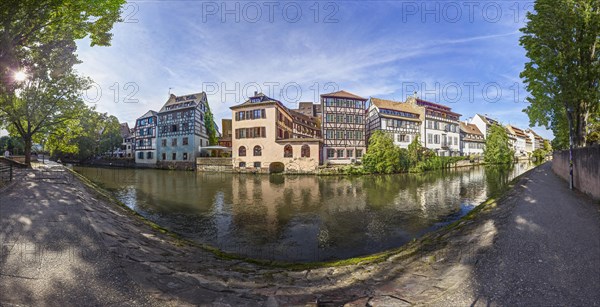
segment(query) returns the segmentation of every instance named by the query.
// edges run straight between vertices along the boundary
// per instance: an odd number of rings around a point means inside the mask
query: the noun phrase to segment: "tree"
[[[9,0],[0,2],[0,126],[6,126],[14,134],[20,135],[25,145],[26,164],[30,164],[30,157],[32,140],[42,134],[48,134],[73,120],[84,107],[79,93],[88,86],[89,80],[80,77],[73,71],[72,66],[79,62],[75,53],[76,47],[75,40],[90,36],[91,45],[109,45],[111,37],[110,31],[114,22],[119,20],[121,6],[126,2],[122,0],[100,0],[96,1],[78,0]],[[26,82],[13,77],[17,71],[24,71],[27,75]]]
[[[511,163],[513,160],[514,154],[513,150],[509,144],[509,140],[508,135],[504,127],[497,125],[492,125],[489,132],[488,136],[486,140],[484,152],[484,161],[487,163],[498,164]]]
[[[208,107],[204,117],[206,131],[207,131],[209,145],[217,145],[218,143],[217,131],[215,127],[213,114],[212,113],[210,109],[210,107]]]
[[[410,144],[409,143],[408,150],[408,156],[409,164],[412,166],[416,165],[418,162],[422,161],[423,157],[423,149],[424,149],[419,140],[419,135],[416,135],[416,136]]]
[[[120,125],[118,119],[105,113],[100,113],[88,108],[82,111],[82,116],[70,122],[59,129],[55,129],[50,136],[47,145],[54,157],[75,159],[82,161],[89,159],[99,154],[112,151],[121,144],[122,140],[120,133]]]
[[[588,121],[590,117],[597,117],[600,110],[600,24],[600,0],[537,0],[534,6],[534,12],[526,14],[529,20],[526,26],[520,30],[524,33],[519,42],[526,50],[527,57],[531,60],[525,66],[521,75],[531,96],[526,99],[531,103],[524,111],[529,116],[531,125],[542,125],[552,130],[558,139],[553,143],[561,147],[568,143],[569,131],[569,112],[572,120],[575,146],[584,146],[588,132]]]
[[[24,145],[21,139],[17,137],[11,136],[3,136],[1,137],[0,138],[0,153],[2,153],[3,154],[5,150],[9,150],[11,153],[16,154],[22,154],[24,151]]]
[[[73,47],[70,53],[75,51],[74,41],[89,36],[91,45],[109,46],[112,35],[110,31],[114,23],[120,20],[121,7],[125,4],[126,0],[98,0],[94,1],[82,0],[2,0],[0,4],[0,86],[2,91],[11,91],[12,77],[13,73],[30,64],[25,59],[31,58],[30,54],[37,49],[55,49],[59,45],[69,45]]]
[[[407,161],[406,152],[404,150],[404,160],[403,158],[403,153],[398,147],[394,145],[392,137],[382,131],[377,131],[369,138],[369,146],[361,161],[366,171],[374,173],[378,173],[387,174],[401,171],[403,167],[403,160]]]
[[[70,120],[78,117],[86,107],[80,96],[81,91],[87,88],[89,81],[76,75],[71,68],[55,67],[58,63],[54,63],[45,65],[39,65],[31,70],[29,80],[25,81],[18,91],[11,95],[6,95],[0,105],[1,116],[8,122],[8,130],[14,135],[19,135],[22,139],[25,146],[25,164],[30,165],[31,146],[36,135],[51,133],[53,129],[58,129]],[[55,57],[51,55],[46,59],[54,61]],[[63,69],[63,71],[56,70]]]

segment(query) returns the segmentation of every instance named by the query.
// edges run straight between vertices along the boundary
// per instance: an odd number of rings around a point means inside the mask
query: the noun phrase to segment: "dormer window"
[[[250,99],[251,103],[256,103],[261,101],[261,99],[259,98],[252,98]]]

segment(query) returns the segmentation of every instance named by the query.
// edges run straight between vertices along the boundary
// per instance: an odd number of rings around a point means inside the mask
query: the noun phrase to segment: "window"
[[[349,139],[354,139],[354,131],[351,130],[346,132],[347,134],[346,138]]]
[[[288,144],[284,146],[284,157],[287,158],[292,158],[293,156],[293,150],[292,146]]]
[[[262,154],[262,148],[258,145],[254,147],[253,151],[253,155],[256,156],[261,156]]]
[[[305,144],[306,145],[302,145],[301,150],[301,157],[310,157],[310,148],[309,146]]]
[[[183,153],[183,160],[187,160],[188,156],[188,154],[187,153]]]
[[[362,156],[362,149],[357,149],[356,152],[356,158],[361,158]]]
[[[327,130],[325,131],[326,139],[333,139],[334,137],[334,130]]]
[[[327,158],[334,158],[335,154],[335,150],[333,149],[327,149]]]
[[[254,167],[256,168],[260,168],[261,166],[261,162],[254,162]]]
[[[164,147],[167,146],[167,140],[166,139],[162,139],[161,141],[161,145]]]
[[[337,152],[337,158],[343,158],[344,156],[344,150],[342,149],[338,149]]]
[[[245,146],[240,146],[238,150],[238,156],[243,157],[247,156],[246,155],[246,150]]]
[[[176,154],[174,151],[172,154],[172,160],[176,160]]]
[[[434,129],[439,130],[439,123],[436,121],[434,121]]]
[[[349,158],[352,158],[353,156],[353,151],[352,149],[348,149],[346,152],[346,156]]]
[[[439,144],[440,142],[440,140],[439,135],[434,135],[434,142],[435,144]]]
[[[171,144],[171,146],[177,146],[177,138],[173,138]]]
[[[397,137],[397,141],[400,142],[409,142],[409,136],[404,134],[399,134]]]
[[[184,137],[182,141],[182,145],[188,145],[188,137]]]
[[[162,160],[166,160],[166,153],[162,153]]]
[[[240,162],[239,165],[240,168],[245,168],[246,167],[246,163],[244,162]]]
[[[153,153],[151,152],[147,152],[146,155],[147,160],[148,159],[152,159],[153,157]]]
[[[433,138],[432,134],[427,134],[427,142],[428,144],[432,144],[433,142]]]
[[[176,132],[178,131],[177,127],[178,128],[176,124],[172,125],[171,126],[171,132]]]
[[[454,137],[454,144],[457,145],[458,145],[458,137]]]
[[[144,153],[142,152],[138,152],[138,159],[144,159]]]

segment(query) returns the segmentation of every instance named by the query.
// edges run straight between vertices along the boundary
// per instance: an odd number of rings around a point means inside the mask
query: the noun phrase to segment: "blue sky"
[[[296,107],[298,101],[318,101],[319,94],[341,89],[363,96],[402,100],[416,90],[419,97],[450,106],[465,119],[477,113],[487,114],[504,122],[525,128],[529,126],[528,117],[520,111],[525,107],[526,92],[518,76],[526,60],[524,49],[518,45],[519,30],[524,24],[526,10],[530,10],[533,3],[521,1],[293,1],[289,2],[137,1],[126,4],[123,15],[124,22],[114,25],[112,47],[89,47],[89,41],[84,39],[78,43],[79,58],[84,62],[76,67],[81,74],[91,77],[96,83],[86,94],[86,100],[100,111],[110,113],[131,124],[149,109],[158,110],[167,100],[169,91],[177,95],[205,91],[220,126],[220,118],[231,118],[230,107],[243,101],[256,90],[281,100],[290,107]],[[552,138],[551,132],[541,128],[535,128],[543,137]]]

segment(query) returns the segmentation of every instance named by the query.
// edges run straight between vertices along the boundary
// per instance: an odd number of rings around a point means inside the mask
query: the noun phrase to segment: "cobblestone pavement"
[[[467,219],[447,229],[433,233],[388,254],[382,262],[302,270],[290,270],[262,266],[239,260],[224,259],[205,249],[174,238],[150,226],[129,211],[111,202],[68,172],[59,173],[33,171],[4,191],[0,197],[0,241],[2,248],[0,262],[0,304],[55,305],[85,302],[94,305],[159,305],[270,306],[305,305],[340,306],[482,305],[529,304],[548,302],[532,290],[530,300],[520,301],[519,294],[511,284],[528,273],[522,265],[508,270],[514,263],[498,263],[495,252],[520,251],[502,261],[514,261],[535,256],[550,265],[555,265],[553,249],[528,249],[529,240],[522,238],[527,232],[508,235],[516,222],[522,229],[535,229],[528,222],[515,221],[515,214],[529,222],[531,217],[519,211],[524,201],[536,199],[541,191],[533,190],[536,185],[562,185],[546,165],[521,177],[513,190],[500,200],[498,206],[488,206],[473,219]],[[569,194],[560,200],[578,208],[574,214],[587,216],[587,226],[565,230],[571,237],[586,234],[577,244],[583,244],[569,254],[569,266],[557,266],[557,270],[569,276],[579,274],[581,282],[590,284],[573,292],[598,290],[591,294],[566,302],[594,304],[600,290],[592,266],[598,264],[598,258],[590,254],[598,249],[598,206],[580,196]],[[544,280],[526,279],[519,289],[538,289],[540,283],[552,283],[552,279],[543,274]],[[535,261],[528,266],[539,266],[538,271],[546,268]],[[565,305],[554,294],[554,304]],[[538,201],[553,200],[549,193]],[[585,248],[590,250],[585,256],[577,257]],[[547,186],[554,193],[566,192]],[[504,242],[520,240],[513,245]],[[499,275],[502,279],[490,282]]]

